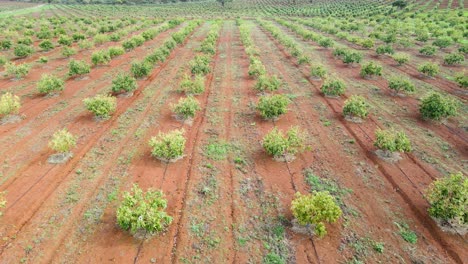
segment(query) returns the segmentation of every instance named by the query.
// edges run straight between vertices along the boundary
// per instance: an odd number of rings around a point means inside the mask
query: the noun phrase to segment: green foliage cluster
[[[281,115],[286,113],[287,112],[287,108],[290,102],[289,98],[283,95],[279,94],[275,95],[267,95],[261,96],[257,105],[257,109],[260,113],[261,116],[266,119],[275,119],[279,117]]]
[[[210,65],[209,65],[211,60],[210,57],[209,57],[205,55],[196,55],[194,59],[189,62],[192,74],[200,75],[204,75],[208,74],[211,70]]]
[[[17,114],[21,106],[20,99],[19,97],[9,92],[6,92],[0,96],[0,117],[1,117],[12,114]]]
[[[422,99],[419,109],[423,119],[429,119],[437,121],[451,116],[456,116],[459,105],[458,102],[454,99],[444,96],[439,93],[433,92],[428,95]]]
[[[392,57],[399,66],[403,65],[409,62],[410,58],[411,57],[407,54],[402,53],[398,53],[394,55]]]
[[[49,143],[49,147],[53,150],[59,153],[65,153],[69,152],[72,148],[76,146],[76,137],[74,136],[65,128],[54,133],[50,142]]]
[[[83,60],[74,60],[72,59],[69,63],[69,70],[68,74],[69,76],[73,76],[82,75],[90,73],[91,69],[91,67]]]
[[[355,116],[361,118],[366,118],[368,114],[369,105],[365,99],[364,97],[358,95],[354,95],[349,98],[349,99],[345,101],[343,109],[343,114],[346,116]]]
[[[149,142],[149,145],[151,149],[151,154],[155,157],[162,160],[169,161],[183,157],[185,146],[186,140],[184,136],[185,131],[182,129],[180,130],[174,130],[170,132],[166,133],[159,133],[157,137],[152,137]]]
[[[16,57],[23,58],[29,56],[34,53],[34,51],[33,47],[28,46],[23,44],[18,44],[14,49],[14,54]]]
[[[286,132],[285,136],[282,131],[281,131],[276,128],[272,129],[269,133],[264,136],[262,143],[264,150],[270,155],[276,158],[283,157],[290,155],[294,156],[295,155],[306,150],[305,144],[306,138],[306,134],[297,127],[292,127]]]
[[[11,62],[7,62],[4,66],[6,70],[8,76],[13,76],[18,79],[25,77],[29,72],[31,68],[31,65],[26,63],[20,64],[17,65]]]
[[[65,82],[61,79],[53,75],[48,74],[44,74],[39,81],[37,85],[37,86],[39,93],[44,94],[49,94],[59,92],[63,90]]]
[[[163,231],[169,226],[173,218],[166,213],[167,201],[164,197],[162,191],[149,190],[144,192],[137,185],[133,185],[131,192],[125,192],[123,196],[123,200],[116,213],[118,225],[124,230],[127,230],[134,234],[139,231],[144,231],[151,234]]]
[[[434,181],[427,190],[427,198],[430,204],[428,211],[431,216],[446,221],[454,221],[460,225],[464,226],[468,226],[468,178],[460,172]]]
[[[315,78],[320,78],[320,79],[325,77],[327,73],[327,72],[326,68],[322,65],[318,65],[316,66],[312,66],[311,69],[311,76]]]
[[[400,131],[396,131],[393,129],[388,130],[384,130],[378,129],[375,133],[376,139],[373,145],[380,149],[385,150],[392,152],[411,152],[411,144],[407,136],[404,132]]]
[[[93,113],[95,116],[100,118],[105,119],[109,118],[112,113],[115,112],[117,106],[117,102],[116,98],[109,95],[98,95],[96,96],[91,98],[87,98],[83,100],[83,101],[85,105],[86,109]]]
[[[180,98],[177,104],[171,106],[173,112],[179,117],[185,119],[194,118],[195,115],[197,111],[201,109],[200,105],[197,99],[192,96],[189,96],[185,98]]]
[[[415,85],[407,78],[402,77],[404,76],[392,76],[388,81],[388,87],[397,93],[404,92],[409,93],[413,93],[415,90]]]
[[[146,61],[136,61],[132,62],[130,71],[135,78],[140,78],[148,76],[151,72],[153,68],[152,64]]]
[[[180,90],[190,95],[197,95],[203,93],[205,89],[205,79],[204,77],[200,75],[196,75],[194,79],[189,75],[186,74],[181,82],[180,86]]]
[[[346,88],[345,83],[341,80],[336,78],[332,80],[326,80],[323,84],[321,88],[321,90],[325,95],[330,96],[339,96],[343,94],[344,94]]]
[[[465,57],[463,54],[459,53],[450,53],[444,57],[444,63],[447,65],[455,65],[460,64],[465,61]]]
[[[429,62],[423,64],[418,67],[418,71],[429,77],[433,77],[437,75],[439,72],[439,66],[436,64]]]
[[[135,78],[126,73],[119,73],[112,81],[112,92],[114,93],[131,92],[137,89],[137,82]]]
[[[336,203],[335,199],[328,192],[324,191],[322,192],[315,192],[311,194],[304,195],[300,193],[296,193],[295,199],[291,203],[291,210],[294,216],[298,221],[299,224],[304,225],[313,225],[315,234],[320,237],[324,237],[327,233],[324,222],[332,223],[336,222],[342,214],[340,207]]]
[[[270,76],[265,74],[266,75],[260,75],[257,80],[256,85],[255,83],[254,89],[259,92],[263,92],[268,91],[270,92],[278,90],[281,85],[281,82],[276,75],[274,75]]]

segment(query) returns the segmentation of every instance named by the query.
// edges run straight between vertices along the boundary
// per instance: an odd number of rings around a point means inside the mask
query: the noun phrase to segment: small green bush
[[[3,50],[8,50],[13,46],[13,42],[12,41],[8,39],[5,39],[0,41],[0,48]]]
[[[369,78],[375,76],[381,76],[382,74],[382,66],[381,66],[377,64],[372,61],[369,62],[362,66],[360,73],[360,76],[364,78]]]
[[[62,51],[62,55],[66,57],[70,57],[76,54],[78,52],[75,50],[76,49],[67,46],[63,47]]]
[[[281,115],[286,113],[287,111],[287,105],[288,107],[290,101],[286,96],[279,94],[275,95],[269,95],[261,96],[258,103],[257,108],[257,109],[260,113],[261,116],[266,119],[275,119],[279,117]]]
[[[454,99],[444,96],[439,93],[434,92],[423,98],[420,105],[419,109],[423,119],[440,120],[448,117],[457,115],[458,106],[458,102]]]
[[[65,128],[54,133],[50,142],[49,143],[49,147],[53,150],[59,153],[65,153],[69,152],[72,148],[76,146],[76,137],[74,136]]]
[[[198,75],[205,75],[209,73],[211,71],[209,63],[210,63],[210,59],[208,56],[202,55],[197,55],[193,60],[189,62],[189,63],[191,70],[192,73]]]
[[[368,114],[368,111],[369,105],[363,96],[354,95],[344,102],[343,112],[344,116],[353,116],[361,118],[366,118]]]
[[[392,57],[399,66],[403,65],[409,62],[410,58],[411,57],[407,54],[399,53],[396,54],[392,56],[394,57]]]
[[[8,60],[5,56],[1,55],[0,56],[0,66],[1,66],[5,65],[8,61]]]
[[[178,117],[184,119],[194,118],[196,112],[201,109],[200,105],[197,99],[192,96],[189,96],[185,98],[180,98],[177,104],[171,106],[172,110],[177,116]]]
[[[195,80],[192,80],[192,77],[186,74],[181,82],[180,86],[180,90],[190,95],[197,95],[203,93],[205,89],[205,80],[203,76],[199,75],[195,76]]]
[[[22,44],[20,44],[14,48],[14,55],[17,57],[23,58],[29,56],[34,53],[34,49],[32,47]]]
[[[167,201],[164,197],[162,191],[149,190],[144,193],[137,185],[133,185],[131,192],[124,192],[123,200],[116,213],[118,225],[124,230],[130,231],[133,234],[141,230],[142,230],[151,234],[153,233],[160,232],[167,228],[172,221],[172,217],[168,215],[165,211],[167,207]]]
[[[91,112],[97,117],[105,119],[109,118],[112,113],[115,112],[117,106],[117,102],[116,98],[108,95],[98,95],[92,98],[87,98],[83,100],[84,103],[87,110]]]
[[[432,46],[425,46],[419,50],[419,53],[426,56],[431,56],[435,55],[436,51],[436,48]]]
[[[453,53],[446,55],[444,58],[444,63],[447,65],[457,65],[463,63],[465,59],[463,54],[457,53]]]
[[[131,64],[131,71],[132,75],[136,78],[139,78],[148,76],[151,72],[153,67],[151,63],[145,61],[141,61],[141,62],[136,61]]]
[[[327,233],[324,222],[332,223],[336,222],[342,214],[340,207],[336,204],[335,198],[326,191],[322,191],[320,192],[315,192],[311,194],[304,195],[297,192],[295,198],[291,203],[291,210],[294,216],[298,221],[299,224],[304,225],[314,225],[314,232],[320,237],[324,237]]]
[[[321,91],[327,96],[339,96],[345,93],[345,84],[342,80],[338,79],[333,79],[335,80],[326,80],[323,84],[321,88]]]
[[[468,75],[464,72],[460,72],[456,74],[454,78],[455,82],[461,87],[463,88],[467,88],[468,86]]]
[[[122,47],[116,46],[111,46],[113,47],[109,47],[107,52],[110,58],[111,59],[124,54],[125,52],[125,51]]]
[[[53,49],[54,47],[53,43],[49,40],[46,40],[42,41],[39,45],[39,47],[44,51],[48,51]]]
[[[429,62],[423,64],[418,67],[418,71],[429,77],[433,77],[437,75],[439,72],[439,66],[433,63]]]
[[[306,149],[305,145],[306,137],[305,133],[298,128],[300,127],[293,127],[287,131],[285,136],[282,131],[281,131],[276,128],[272,129],[269,133],[264,136],[262,143],[264,150],[270,155],[276,158],[290,156],[290,155],[294,156],[298,153],[302,152]]]
[[[43,56],[39,58],[38,62],[43,63],[44,64],[48,62],[48,58],[44,56]]]
[[[411,144],[408,138],[404,132],[400,131],[396,131],[392,129],[390,130],[384,130],[378,129],[375,133],[376,139],[373,145],[382,150],[386,150],[392,152],[411,152]]]
[[[378,47],[377,47],[376,51],[377,55],[379,55],[390,54],[388,55],[394,54],[394,50],[392,46],[390,45],[383,45]]]
[[[119,73],[112,81],[112,92],[117,93],[127,92],[131,92],[137,89],[137,83],[136,79],[128,74],[124,73]]]
[[[65,82],[61,79],[55,76],[47,74],[43,74],[37,85],[39,93],[44,94],[49,94],[59,92],[63,90]]]
[[[325,77],[327,73],[327,71],[324,66],[320,65],[312,67],[311,68],[311,76],[314,78],[320,79]]]
[[[427,191],[427,198],[430,204],[428,211],[431,216],[446,221],[454,221],[460,225],[465,226],[468,224],[468,178],[459,172],[440,179],[435,180],[430,186]]]
[[[397,93],[404,92],[409,93],[413,93],[415,90],[415,85],[408,79],[401,76],[392,76],[388,81],[388,86],[389,88]]]
[[[254,58],[250,60],[250,63],[248,71],[249,76],[253,76],[257,77],[266,74],[266,70],[264,66],[260,60],[256,58]]]
[[[14,95],[11,93],[7,92],[0,96],[0,117],[1,117],[12,114],[17,114],[21,106],[20,99],[18,96]]]
[[[15,65],[15,64],[11,62],[8,62],[5,64],[5,68],[8,76],[13,76],[18,79],[25,77],[29,72],[31,68],[31,65],[26,63],[22,64]]]
[[[318,43],[321,47],[328,48],[333,46],[334,44],[333,40],[329,38],[324,38],[326,37],[322,38],[318,41]]]
[[[82,75],[90,73],[91,69],[90,67],[85,61],[81,60],[74,60],[72,59],[69,63],[69,70],[68,74],[69,76],[73,76]]]
[[[78,47],[81,49],[85,50],[90,49],[94,47],[94,42],[86,39],[84,40],[80,40],[78,43]]]
[[[30,37],[23,37],[25,38],[18,39],[17,44],[25,45],[27,46],[32,45],[33,41]]]
[[[433,45],[438,47],[441,48],[439,49],[446,48],[451,45],[452,45],[453,41],[451,37],[447,36],[443,36],[445,37],[440,37],[435,40],[432,44]]]
[[[91,58],[92,63],[96,66],[99,65],[105,65],[109,63],[111,59],[109,52],[106,50],[100,50],[92,53]]]
[[[361,41],[360,40],[360,44],[363,48],[368,49],[373,48],[375,43],[373,39],[368,38],[366,39],[365,39]]]
[[[281,85],[281,82],[276,75],[270,76],[264,75],[260,75],[254,87],[255,91],[261,92],[270,91],[270,92],[278,90]]]
[[[65,35],[61,35],[58,40],[58,42],[60,45],[67,46],[71,46],[73,41],[72,38],[69,37]]]
[[[186,140],[184,136],[185,131],[182,129],[180,130],[174,130],[170,132],[166,133],[159,133],[157,137],[152,137],[149,142],[149,146],[151,147],[151,152],[152,156],[165,161],[169,161],[183,157],[185,146]]]
[[[361,62],[363,57],[363,55],[362,54],[357,52],[351,51],[347,50],[349,51],[346,51],[342,58],[343,63],[348,64],[352,64],[356,63],[357,64]]]

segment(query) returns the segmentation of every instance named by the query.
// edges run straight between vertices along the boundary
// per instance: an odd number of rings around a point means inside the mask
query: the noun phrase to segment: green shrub
[[[121,37],[118,33],[113,33],[115,34],[111,34],[109,38],[111,42],[112,41],[115,42],[120,41]]]
[[[184,136],[185,131],[183,129],[179,130],[174,130],[170,132],[166,133],[159,133],[157,137],[152,137],[149,142],[149,146],[151,147],[151,154],[155,157],[162,160],[167,161],[174,160],[183,157],[185,146],[186,140]]]
[[[379,55],[390,54],[388,55],[394,54],[394,50],[392,46],[390,45],[384,45],[377,47],[376,52]]]
[[[151,234],[156,232],[160,232],[167,228],[172,221],[172,217],[168,215],[165,211],[167,207],[167,201],[164,197],[162,191],[149,190],[144,193],[137,185],[133,185],[131,192],[124,192],[123,200],[116,213],[118,225],[123,229],[129,231],[134,234],[139,231],[142,230]]]
[[[454,99],[450,98],[434,92],[428,95],[422,99],[419,109],[423,119],[440,120],[440,119],[456,115],[458,108],[458,102]]]
[[[91,69],[90,67],[85,61],[81,60],[71,60],[69,63],[69,70],[68,75],[71,76],[82,75],[90,73]]]
[[[197,99],[191,96],[189,96],[185,98],[180,98],[177,104],[170,106],[172,107],[172,111],[177,115],[177,117],[184,119],[194,118],[196,111],[200,110],[201,108],[199,103]]]
[[[345,93],[345,85],[343,81],[339,79],[335,79],[333,80],[326,80],[323,84],[321,88],[321,91],[327,96],[339,96]]]
[[[275,119],[279,117],[281,115],[286,113],[287,111],[287,107],[290,101],[286,96],[278,94],[279,95],[274,95],[268,96],[270,95],[261,96],[258,103],[257,108],[258,112],[259,111],[261,116],[266,119]]]
[[[108,48],[108,52],[107,52],[111,59],[124,54],[125,52],[125,50],[121,47],[117,46],[113,46]]]
[[[360,73],[360,76],[364,78],[369,78],[375,76],[381,76],[382,74],[382,66],[381,66],[377,64],[372,61],[371,61],[362,66]]]
[[[65,128],[54,133],[50,142],[49,143],[49,147],[53,150],[59,153],[65,153],[69,152],[72,148],[76,146],[76,137],[74,136]]]
[[[18,39],[17,44],[29,46],[30,44],[31,46],[33,42],[31,38],[30,37],[26,37],[24,38]]]
[[[430,204],[428,211],[430,216],[446,221],[454,221],[458,224],[464,226],[468,225],[468,178],[459,172],[440,179],[435,180],[430,186],[427,191],[427,198]]]
[[[467,88],[468,86],[468,75],[464,72],[460,72],[456,74],[454,79],[460,87],[465,88]]]
[[[353,116],[361,118],[366,118],[368,114],[368,111],[369,105],[363,96],[354,95],[344,102],[343,112],[344,116]]]
[[[60,45],[67,46],[71,46],[73,41],[72,38],[69,37],[65,35],[61,35],[58,40],[58,42]]]
[[[109,118],[112,113],[115,112],[117,106],[117,102],[116,98],[108,95],[98,95],[92,98],[87,98],[83,100],[84,103],[87,110],[91,112],[97,117],[105,119]]]
[[[441,48],[439,49],[446,48],[451,45],[452,45],[453,41],[451,37],[447,36],[443,36],[445,37],[440,37],[435,40],[432,44],[433,45],[438,47]]]
[[[8,39],[3,39],[5,40],[1,40],[0,43],[0,47],[2,50],[6,50],[10,49],[13,45],[13,42],[12,41]]]
[[[91,58],[93,65],[104,65],[109,63],[111,59],[111,57],[108,51],[106,50],[100,50],[92,53]]]
[[[448,65],[455,65],[460,64],[465,61],[464,56],[465,55],[458,53],[453,53],[446,55],[444,58],[444,63]]]
[[[94,36],[93,41],[96,45],[100,45],[108,41],[109,39],[109,37],[107,35],[103,34],[98,34]]]
[[[401,76],[392,76],[388,81],[388,86],[389,88],[397,93],[404,92],[409,93],[413,93],[415,90],[415,85],[408,79]]]
[[[255,91],[261,92],[270,91],[270,92],[278,90],[281,84],[281,82],[277,77],[276,75],[270,76],[264,75],[260,75],[254,87]]]
[[[84,34],[78,33],[73,33],[72,38],[74,42],[78,42],[78,41],[86,39],[86,36]]]
[[[81,39],[78,43],[79,48],[82,49],[90,49],[94,47],[94,42],[92,41],[90,41],[86,39],[82,40]]]
[[[11,93],[7,92],[0,96],[0,117],[1,117],[12,114],[17,114],[21,106],[20,99],[18,96],[14,95]]]
[[[332,40],[329,38],[321,38],[318,42],[318,43],[321,47],[328,48],[333,46],[334,44],[333,40]]]
[[[334,49],[333,54],[334,57],[342,57],[346,54],[350,52],[349,49],[345,48],[338,47]]]
[[[426,56],[431,56],[435,55],[436,51],[436,48],[432,46],[425,46],[419,50],[419,53]]]
[[[375,133],[376,139],[373,145],[382,150],[386,150],[392,152],[411,152],[411,144],[408,138],[404,132],[400,131],[396,131],[392,129],[390,130],[382,130],[378,129]]]
[[[14,48],[14,55],[18,57],[23,58],[28,56],[34,53],[34,49],[32,47],[21,44]]]
[[[374,47],[374,40],[369,38],[362,40],[360,43],[361,46],[366,49],[369,49]]]
[[[43,63],[47,63],[48,62],[48,58],[44,56],[43,56],[39,58],[38,62]]]
[[[250,63],[248,71],[249,76],[256,76],[256,77],[267,74],[266,73],[266,70],[264,66],[260,60],[256,58],[254,58],[250,60]]]
[[[37,85],[39,93],[44,94],[48,94],[56,92],[59,92],[63,90],[65,82],[61,79],[52,75],[47,74],[43,74]]]
[[[410,56],[408,54],[398,53],[396,54],[392,57],[395,61],[400,66],[409,62]]]
[[[22,64],[15,65],[14,63],[8,62],[5,64],[5,68],[8,76],[13,76],[18,79],[25,77],[29,72],[31,67],[31,65],[26,63]]]
[[[211,59],[207,56],[203,55],[197,55],[193,60],[189,62],[189,63],[191,70],[192,73],[198,75],[204,75],[208,74],[211,70],[209,66],[210,60]]]
[[[70,57],[76,54],[76,50],[73,48],[66,46],[64,47],[63,47],[62,51],[62,55],[66,57]]]
[[[298,221],[299,224],[304,225],[314,225],[314,233],[321,237],[325,236],[327,233],[324,222],[335,223],[342,214],[340,207],[336,204],[335,198],[326,191],[316,192],[310,194],[304,195],[297,192],[295,198],[291,203],[291,210],[294,216]]]
[[[317,78],[320,79],[325,77],[327,73],[327,71],[324,66],[320,65],[312,67],[311,68],[311,75],[313,78]]]
[[[300,127],[293,127],[287,131],[285,136],[282,131],[281,131],[276,128],[272,129],[269,133],[264,136],[262,143],[264,150],[270,155],[276,158],[291,156],[293,156],[298,153],[302,152],[306,149],[305,145],[306,137],[305,133],[298,128]]]
[[[135,78],[139,78],[147,76],[151,73],[153,66],[148,62],[144,61],[140,62],[136,61],[131,64],[131,72]]]
[[[423,64],[418,67],[418,71],[429,77],[433,77],[437,75],[439,72],[439,66],[433,63],[429,62]]]
[[[8,61],[8,60],[5,56],[1,55],[0,56],[0,66],[1,66],[5,65]]]
[[[348,50],[348,51],[344,54],[342,59],[343,63],[348,64],[360,63],[361,62],[363,57],[362,54],[357,52],[351,51]]]
[[[42,41],[39,45],[39,47],[44,51],[48,51],[53,49],[54,47],[53,43],[49,40],[46,40]]]
[[[117,93],[127,92],[131,92],[137,89],[137,83],[136,79],[128,74],[124,73],[119,73],[112,81],[112,92]]]
[[[190,95],[197,95],[203,93],[205,89],[205,80],[203,76],[199,75],[195,76],[195,80],[192,80],[192,77],[188,75],[184,75],[184,77],[180,85],[180,90]]]

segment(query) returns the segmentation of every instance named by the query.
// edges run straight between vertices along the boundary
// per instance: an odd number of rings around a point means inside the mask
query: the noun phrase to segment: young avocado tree
[[[444,96],[439,93],[434,92],[428,95],[422,99],[419,109],[423,119],[429,120],[433,120],[438,121],[444,118],[447,118],[451,116],[455,116],[459,107],[459,103],[454,99]]]
[[[283,132],[275,128],[265,135],[262,142],[263,147],[268,154],[272,156],[276,159],[283,159],[288,162],[294,159],[296,154],[302,152],[306,150],[305,144],[306,138],[306,134],[297,127],[293,127],[287,131],[285,136]]]
[[[376,146],[380,151],[377,153],[383,154],[384,157],[390,157],[394,156],[397,158],[399,158],[398,152],[411,152],[411,143],[406,134],[402,131],[396,131],[393,129],[388,130],[384,130],[378,129],[375,133],[376,138],[374,142],[374,146]]]
[[[442,222],[442,225],[449,222],[449,226],[459,229],[463,229],[466,234],[468,227],[468,178],[463,173],[459,172],[440,179],[435,180],[430,186],[427,191],[427,198],[430,204],[428,211],[430,216],[431,216]]]
[[[185,131],[183,129],[179,130],[175,130],[167,133],[159,133],[156,137],[152,137],[149,142],[149,146],[151,147],[151,155],[163,161],[168,162],[176,161],[178,159],[182,158],[184,152],[186,140],[184,136]]]
[[[63,163],[73,156],[70,150],[76,146],[76,137],[73,135],[65,128],[54,133],[51,140],[49,142],[49,147],[57,153],[49,157],[48,162],[56,164],[57,163]]]
[[[349,99],[345,101],[343,109],[343,114],[345,117],[354,118],[360,118],[355,121],[360,121],[359,119],[363,119],[367,117],[368,113],[369,105],[365,99],[364,97],[358,95],[354,95],[349,98]]]
[[[315,192],[311,194],[304,195],[300,193],[296,193],[295,198],[291,203],[291,210],[293,215],[297,220],[299,224],[308,226],[311,225],[314,227],[314,233],[319,237],[324,237],[327,233],[326,228],[324,223],[326,222],[333,223],[337,221],[342,214],[340,207],[336,204],[335,198],[326,191],[322,191],[320,192]]]
[[[17,114],[21,106],[20,99],[19,97],[9,92],[6,93],[0,96],[0,118],[2,118],[9,115],[16,114]]]
[[[130,192],[125,192],[123,196],[123,200],[116,213],[117,221],[118,224],[123,230],[130,231],[131,235],[143,230],[146,233],[152,234],[164,231],[169,226],[172,221],[172,217],[168,215],[166,211],[167,206],[167,202],[162,191],[149,189],[145,193],[138,185],[134,184]]]

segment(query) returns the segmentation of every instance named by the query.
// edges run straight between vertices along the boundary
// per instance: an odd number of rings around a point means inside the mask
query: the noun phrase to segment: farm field
[[[56,4],[0,1],[0,163],[0,263],[414,263],[466,263],[468,258],[468,138],[467,3],[463,0],[397,1],[375,0],[296,1],[278,0],[227,0],[224,7],[217,1],[116,5],[92,4]]]

